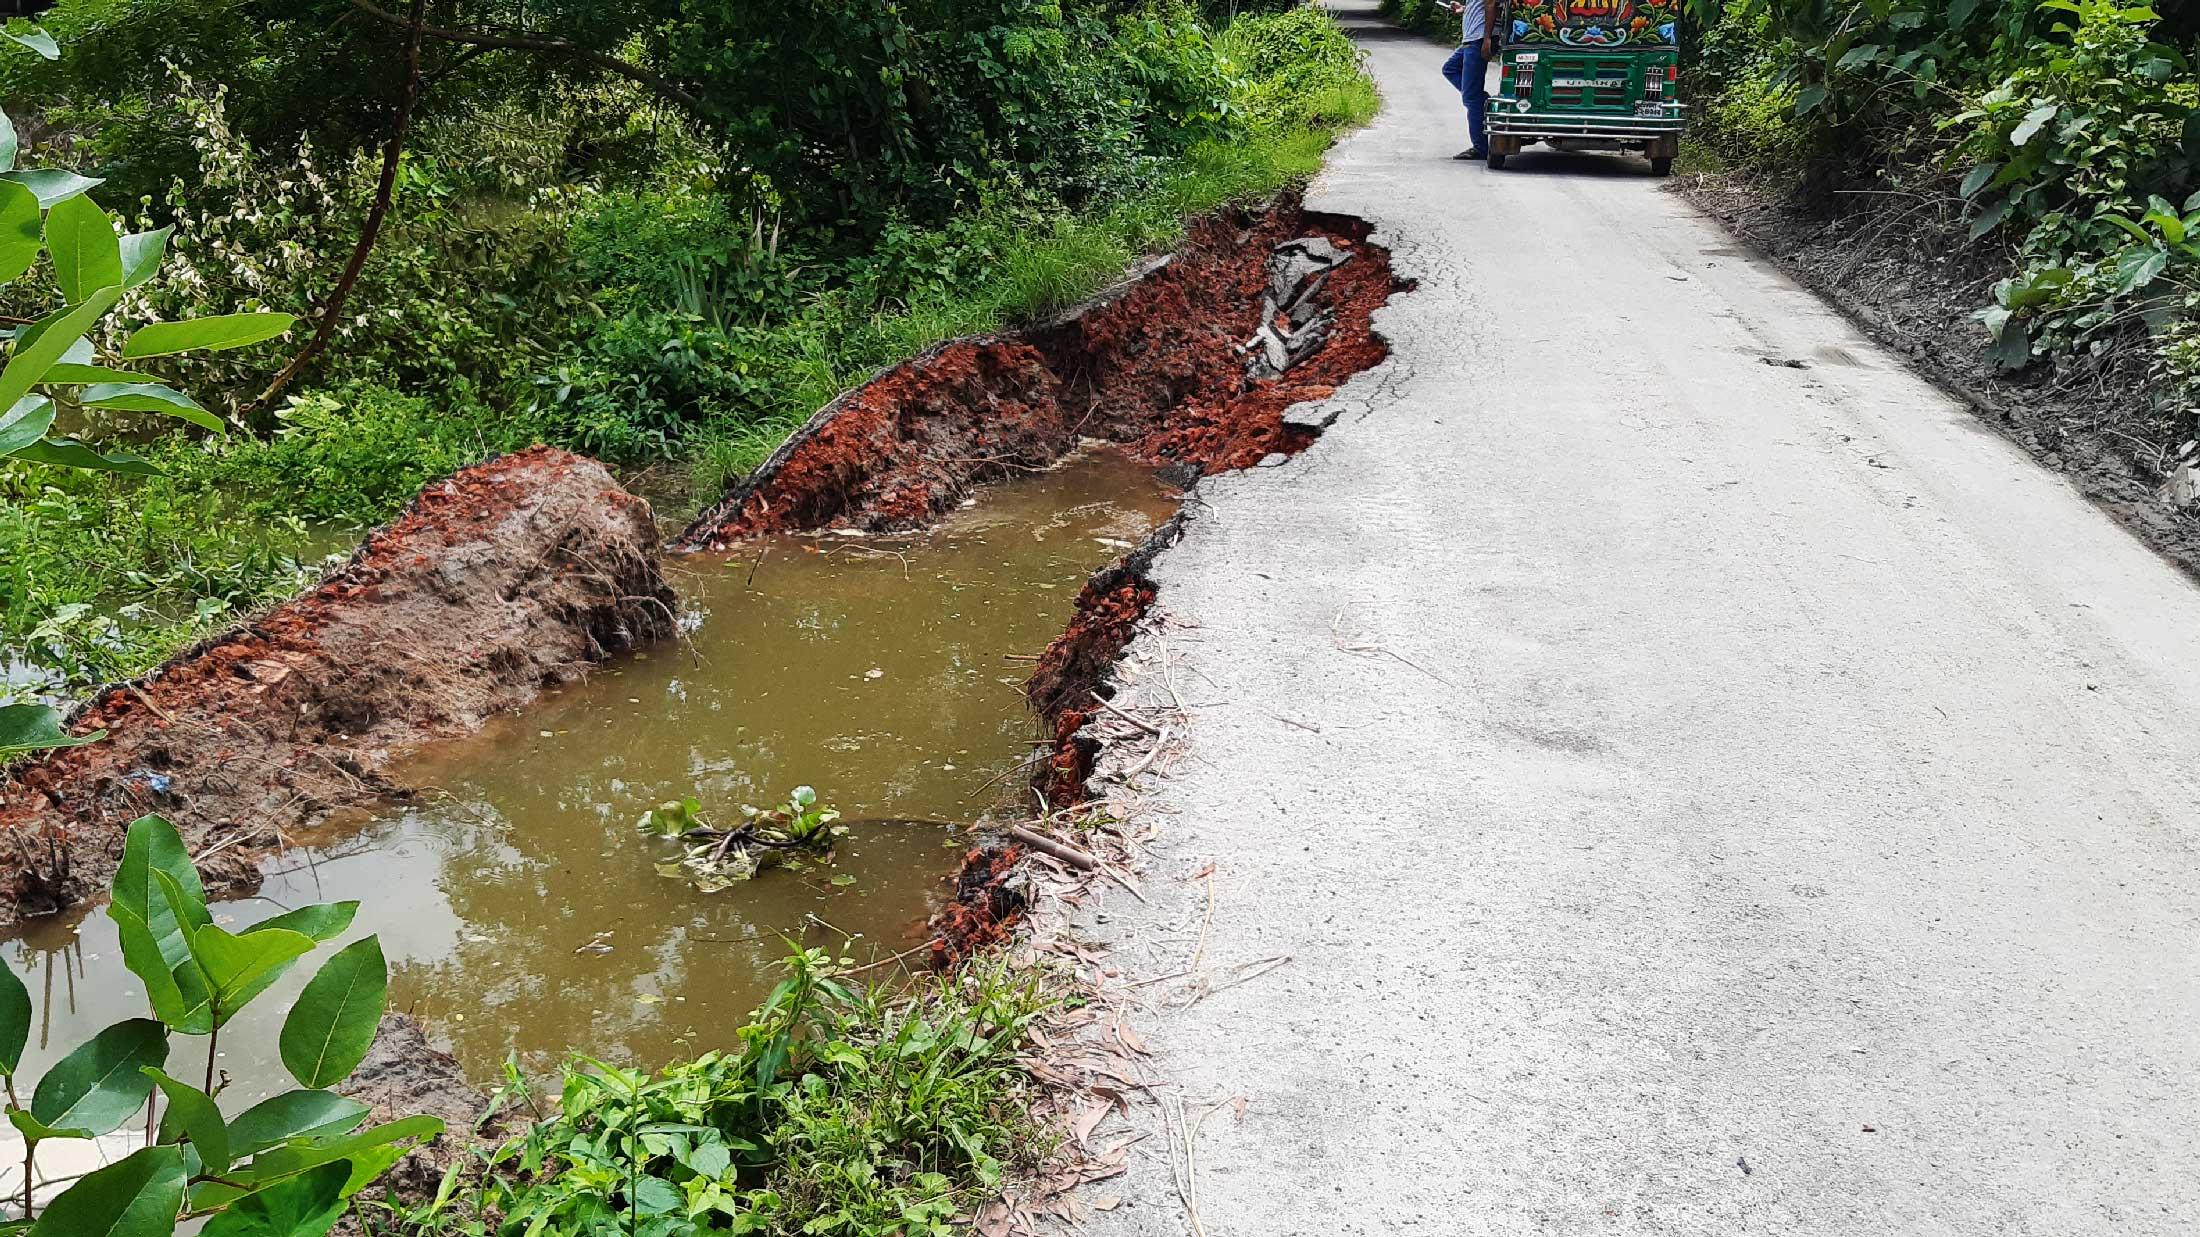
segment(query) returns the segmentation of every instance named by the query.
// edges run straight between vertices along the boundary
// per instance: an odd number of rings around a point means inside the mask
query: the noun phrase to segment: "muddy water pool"
[[[674,559],[669,569],[686,606],[686,638],[625,659],[466,740],[443,744],[392,772],[423,791],[414,801],[367,820],[332,822],[269,864],[261,893],[217,908],[232,928],[310,901],[361,900],[352,936],[378,932],[391,965],[391,1008],[412,1011],[478,1081],[493,1082],[509,1053],[529,1072],[547,1071],[572,1052],[649,1066],[726,1044],[774,981],[789,939],[871,959],[916,946],[969,837],[962,827],[1024,792],[1018,770],[1037,731],[1020,689],[1029,660],[1068,624],[1081,582],[1175,511],[1176,493],[1129,460],[1102,451],[991,489],[926,533],[888,537],[784,537],[745,545],[736,559]],[[807,783],[852,826],[829,859],[706,895],[658,870],[678,849],[638,833],[637,818],[663,800],[695,796],[706,818],[735,823],[740,803],[770,806]],[[142,990],[122,967],[109,921],[97,910],[73,922],[50,922],[4,947],[41,1010],[24,1067],[33,1072],[102,1026],[143,1012]],[[243,1106],[281,1087],[273,1046],[281,1013],[325,948],[223,1032],[220,1064],[236,1081],[224,1104]],[[194,1078],[204,1064],[204,1040],[181,1039],[170,1071]]]

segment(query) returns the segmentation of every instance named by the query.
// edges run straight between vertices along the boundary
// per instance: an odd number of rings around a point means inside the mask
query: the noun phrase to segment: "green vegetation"
[[[741,806],[742,823],[729,828],[713,826],[702,817],[700,801],[692,798],[665,803],[643,815],[638,828],[647,836],[683,844],[680,859],[658,864],[659,874],[689,881],[702,893],[716,893],[749,879],[769,865],[797,862],[791,852],[826,849],[848,830],[838,825],[839,811],[819,805],[815,790],[808,786],[798,786],[783,805],[775,809],[759,809],[745,804]]]
[[[96,412],[71,429],[103,450],[130,449],[160,476],[92,475],[0,462],[1,696],[62,695],[143,670],[194,637],[296,589],[361,527],[389,517],[426,481],[487,454],[548,441],[632,467],[683,464],[701,495],[755,464],[817,405],[932,342],[1064,308],[1176,236],[1185,216],[1265,194],[1314,170],[1336,128],[1371,116],[1376,102],[1350,45],[1319,11],[1252,12],[1223,29],[1183,0],[964,3],[528,5],[525,15],[472,1],[433,7],[412,111],[377,238],[318,358],[277,399],[262,399],[283,348],[157,360],[146,369],[234,422],[232,433],[147,432]],[[268,306],[309,312],[324,303],[375,211],[407,69],[405,16],[355,2],[64,0],[47,18],[68,53],[60,61],[0,65],[5,101],[35,110],[42,154],[138,198],[136,227],[177,229],[160,277],[124,305],[172,321]],[[8,289],[0,313],[43,314],[55,290],[39,273]],[[480,48],[455,36],[523,24],[545,48]]]
[[[2148,392],[2148,405],[2115,430],[2156,473],[2192,459],[2200,430],[2200,167],[2200,94],[2192,62],[2200,15],[2114,0],[1742,0],[1698,5],[1708,18],[1688,74],[1699,158],[1746,175],[1799,186],[1799,205],[1814,211],[1877,213],[1894,229],[1924,227],[1951,216],[1961,222],[1951,238],[1984,267],[2004,273],[1979,311],[1980,341],[2000,367]]]
[[[359,904],[352,902],[300,907],[234,934],[214,923],[199,878],[174,828],[149,816],[131,825],[109,905],[127,966],[145,985],[153,1018],[132,1018],[108,1027],[46,1069],[23,1104],[16,1078],[34,1019],[31,997],[14,972],[0,965],[0,1078],[5,1080],[7,1119],[24,1141],[22,1210],[37,1237],[169,1237],[182,1219],[198,1220],[213,1237],[321,1237],[356,1196],[419,1142],[440,1133],[441,1121],[419,1115],[364,1129],[368,1106],[325,1089],[349,1076],[368,1053],[385,1006],[386,968],[377,938],[369,935],[337,951],[308,982],[285,1017],[279,1057],[297,1085],[226,1119],[215,1101],[230,1082],[215,1066],[215,1048],[224,1025],[306,954],[348,929]],[[43,1201],[32,1190],[37,1152],[51,1142],[112,1136],[143,1114],[143,1145]],[[174,1034],[206,1038],[207,1064],[199,1087],[166,1073]]]
[[[1017,1101],[1028,1080],[1016,1062],[1029,1025],[1045,1007],[1035,989],[996,964],[892,999],[833,977],[832,960],[815,950],[793,954],[788,975],[739,1035],[741,1046],[648,1074],[587,1060],[566,1074],[555,1108],[544,1108],[514,1071],[500,1099],[534,1118],[522,1134],[453,1170],[434,1199],[368,1218],[371,1230],[420,1237],[510,1237],[535,1232],[663,1235],[698,1232],[898,1237],[962,1231],[949,1223],[992,1196],[1007,1170],[1045,1153],[1037,1132],[1026,1127]]]
[[[1460,17],[1444,8],[1438,0],[1383,0],[1381,7],[1383,15],[1411,29],[1434,38],[1457,41],[1461,29]]]

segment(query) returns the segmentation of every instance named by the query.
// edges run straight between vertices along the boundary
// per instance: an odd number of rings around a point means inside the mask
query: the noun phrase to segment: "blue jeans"
[[[1486,129],[1486,108],[1487,104],[1486,73],[1488,60],[1479,41],[1458,48],[1445,63],[1442,71],[1446,79],[1460,92],[1467,111],[1471,148],[1478,152],[1487,150]]]

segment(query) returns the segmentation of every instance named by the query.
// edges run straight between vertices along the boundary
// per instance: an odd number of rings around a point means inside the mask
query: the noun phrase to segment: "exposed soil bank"
[[[1921,374],[1967,403],[1981,420],[2044,463],[2067,475],[2090,500],[2187,572],[2200,577],[2200,519],[2171,499],[2176,446],[2150,418],[2142,363],[2134,358],[2053,376],[2042,365],[2016,375],[1998,372],[1985,354],[1986,337],[1972,311],[1991,302],[1991,284],[2005,272],[2004,264],[1970,243],[1960,209],[1921,214],[1906,197],[1859,197],[1832,218],[1802,210],[1787,199],[1792,186],[1755,184],[1737,177],[1704,176],[1679,183],[1683,195],[1802,284],[1832,304],[1876,341],[1908,357]]]
[[[1285,417],[1294,406],[1327,399],[1345,380],[1384,361],[1389,347],[1372,329],[1372,315],[1403,285],[1364,221],[1309,212],[1294,195],[1260,212],[1223,212],[1195,223],[1178,252],[1055,323],[1025,331],[943,344],[835,400],[681,536],[682,549],[720,549],[760,533],[834,527],[879,531],[916,526],[957,505],[977,485],[1057,461],[1084,439],[1108,439],[1150,465],[1178,465],[1191,475],[1247,467],[1304,449],[1319,430]],[[1125,559],[1091,578],[1080,595],[1077,619],[1042,655],[1026,690],[1054,744],[1033,782],[1053,810],[1083,802],[1096,746],[1080,733],[1091,719],[1090,702],[1155,598],[1146,567],[1180,533],[1181,514]],[[1319,349],[1275,378],[1251,376],[1244,344],[1266,324],[1286,333],[1305,319],[1264,322],[1278,246],[1306,237],[1324,237],[1350,258],[1327,274],[1307,309],[1334,316],[1329,336]],[[949,963],[1002,936],[1024,907],[1014,876],[1020,848],[992,842],[968,852],[951,903],[932,921],[934,961]]]
[[[181,828],[213,886],[250,884],[262,855],[288,830],[335,806],[369,800],[394,790],[378,773],[392,757],[431,740],[470,731],[492,714],[516,708],[618,651],[671,633],[674,598],[659,570],[657,539],[646,504],[623,491],[599,463],[560,451],[540,448],[484,462],[430,487],[398,519],[370,536],[348,564],[309,593],[182,655],[143,680],[107,689],[77,713],[72,732],[109,731],[106,741],[24,762],[0,791],[0,924],[56,910],[95,894],[112,874],[129,820],[156,811]]]
[[[957,504],[975,485],[1058,460],[1084,438],[1113,440],[1147,463],[1184,465],[1200,472],[1251,466],[1273,453],[1294,453],[1312,440],[1313,430],[1285,423],[1292,405],[1325,398],[1345,379],[1382,361],[1388,347],[1371,331],[1370,316],[1397,288],[1386,251],[1367,242],[1369,228],[1358,221],[1309,213],[1292,197],[1261,213],[1225,212],[1196,222],[1179,252],[1062,320],[1026,331],[944,344],[848,393],[822,409],[753,475],[695,521],[679,541],[684,548],[719,547],[755,533],[846,525],[873,530],[911,527]],[[1337,315],[1333,332],[1319,352],[1273,381],[1248,382],[1242,345],[1259,328],[1270,257],[1278,243],[1318,234],[1353,255],[1328,278],[1321,298]]]
[[[1098,753],[1098,744],[1083,733],[1099,709],[1094,697],[1109,695],[1105,685],[1117,661],[1135,637],[1159,590],[1148,574],[1155,559],[1181,538],[1187,517],[1182,511],[1125,558],[1091,578],[1078,598],[1077,619],[1044,652],[1026,686],[1027,695],[1054,743],[1053,752],[1036,782],[1050,807],[1081,805],[1088,797],[1087,787]]]

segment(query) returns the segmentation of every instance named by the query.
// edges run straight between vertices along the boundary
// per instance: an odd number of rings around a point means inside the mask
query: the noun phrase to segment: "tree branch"
[[[351,258],[323,306],[315,335],[244,411],[251,416],[266,408],[327,346],[335,330],[343,307],[365,264],[391,206],[402,150],[420,86],[424,0],[412,0],[406,47],[406,69],[392,132],[386,145],[376,195]]]
[[[429,38],[481,48],[553,52],[574,57],[647,87],[700,117],[715,114],[703,99],[674,81],[632,63],[557,37],[537,34],[504,34],[422,25],[421,32]],[[349,0],[354,8],[389,25],[411,29],[410,22],[367,0]]]

